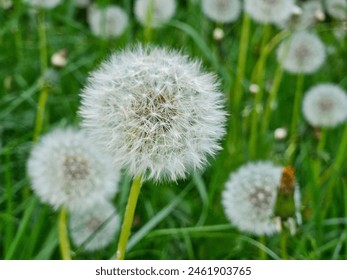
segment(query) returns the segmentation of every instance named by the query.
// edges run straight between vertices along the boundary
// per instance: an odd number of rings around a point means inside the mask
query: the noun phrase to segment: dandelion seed
[[[245,9],[248,14],[256,21],[263,23],[274,23],[283,22],[291,16],[294,5],[294,0],[245,0]]]
[[[100,9],[93,5],[88,9],[88,22],[90,26],[92,33],[98,36],[107,38],[118,37],[122,35],[126,28],[128,24],[128,17],[124,10],[117,6],[113,5]]]
[[[330,16],[339,20],[346,20],[347,18],[347,1],[345,0],[326,0],[325,3],[327,11]]]
[[[309,74],[314,72],[318,70],[324,62],[326,57],[324,45],[321,41],[317,35],[304,31],[296,33],[289,39],[281,44],[277,52],[277,58],[278,60],[288,72]]]
[[[62,1],[63,0],[25,0],[25,2],[32,6],[38,7],[42,8],[51,9],[59,5]]]
[[[83,125],[101,146],[105,147],[130,174],[136,177],[144,174],[145,178],[158,180],[165,179],[175,180],[186,177],[187,172],[201,169],[207,163],[207,157],[215,154],[220,148],[219,141],[225,132],[225,113],[223,109],[223,98],[218,89],[219,85],[212,74],[204,73],[199,62],[192,61],[178,52],[157,48],[152,49],[138,47],[133,51],[129,50],[115,54],[90,76],[87,87],[82,91],[82,105],[80,111],[83,121]]]
[[[84,211],[72,212],[69,221],[69,227],[70,233],[73,243],[77,246],[82,246],[85,251],[95,251],[104,248],[114,241],[115,234],[119,229],[119,219],[116,210],[110,202],[106,201],[105,202],[99,203],[93,207]]]
[[[325,127],[330,128],[335,127],[340,124],[346,121],[347,115],[347,97],[346,92],[337,85],[329,84],[320,84],[310,89],[305,95],[303,102],[303,113],[308,123],[315,127]]]
[[[174,16],[176,8],[176,4],[175,0],[136,0],[134,8],[134,12],[137,19],[143,26],[147,26],[148,15],[152,15],[151,16],[150,26],[153,28],[157,28],[161,26],[168,21]]]
[[[100,152],[93,142],[87,138],[84,132],[70,128],[66,129],[57,129],[50,133],[42,137],[41,141],[33,148],[28,161],[28,173],[32,183],[31,187],[43,202],[48,203],[56,209],[63,206],[72,211],[83,209],[90,207],[106,198],[111,198],[117,192],[117,184],[119,177],[119,171],[113,166],[111,161],[108,156]]]
[[[233,22],[237,20],[240,14],[241,10],[241,4],[240,0],[202,0],[202,10],[205,15],[212,20],[217,22],[224,23],[228,23]]]
[[[222,194],[222,202],[225,213],[230,222],[236,226],[241,230],[258,235],[271,235],[277,231],[276,221],[274,215],[274,210],[279,186],[281,181],[282,167],[274,166],[271,162],[263,161],[252,163],[246,164],[230,175],[229,179]],[[299,195],[297,187],[295,191],[296,203],[298,203]]]

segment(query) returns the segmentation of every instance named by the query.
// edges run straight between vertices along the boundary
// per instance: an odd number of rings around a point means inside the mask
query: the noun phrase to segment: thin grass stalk
[[[126,251],[127,244],[130,234],[132,224],[139,195],[142,185],[142,176],[141,176],[134,178],[131,188],[127,204],[121,231],[116,254],[116,259],[119,260],[124,260]]]
[[[234,101],[233,103],[235,111],[238,111],[243,94],[243,81],[245,76],[247,57],[248,48],[250,33],[251,20],[248,14],[244,13],[242,24],[240,43],[239,48],[239,52],[237,70],[235,84],[234,92],[230,91],[229,96],[231,106],[232,100],[231,94],[234,94]]]
[[[251,159],[256,158],[257,145],[258,135],[258,122],[261,106],[262,108],[263,95],[264,87],[263,89],[264,75],[267,55],[268,55],[266,47],[271,33],[271,27],[268,23],[264,27],[263,36],[261,45],[259,61],[258,61],[255,74],[254,79],[251,80],[255,82],[255,84],[259,86],[259,91],[255,95],[255,100],[251,118],[251,128],[249,146],[249,154]]]
[[[47,42],[46,29],[45,14],[44,10],[40,10],[38,16],[39,24],[38,28],[39,42],[40,64],[41,70],[41,76],[43,77],[47,69],[47,62],[48,58],[47,49]],[[36,142],[38,141],[42,130],[44,118],[46,104],[48,97],[48,89],[44,82],[41,86],[38,104],[38,108],[36,118],[33,139],[33,141]]]
[[[291,128],[290,133],[291,131],[291,137],[296,140],[297,136],[297,132],[300,116],[300,109],[302,101],[302,97],[304,84],[304,75],[302,74],[298,74],[297,79],[297,85],[295,94],[294,105],[292,116],[291,124]]]
[[[59,213],[58,226],[59,239],[60,249],[61,255],[63,260],[71,260],[70,249],[70,244],[68,235],[67,224],[67,210],[64,208],[62,208]]]

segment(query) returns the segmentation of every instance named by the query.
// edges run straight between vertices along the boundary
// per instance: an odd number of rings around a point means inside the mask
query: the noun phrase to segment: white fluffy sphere
[[[63,206],[70,210],[83,209],[90,207],[106,198],[112,198],[117,190],[119,175],[119,171],[112,164],[110,158],[99,150],[96,146],[83,132],[69,128],[67,129],[57,129],[42,137],[39,143],[33,148],[28,161],[28,173],[31,180],[31,186],[34,191],[42,201],[48,203],[56,209]]]
[[[303,113],[306,119],[312,126],[317,127],[334,127],[346,121],[347,115],[347,97],[346,92],[337,85],[329,84],[320,84],[310,89],[305,95],[303,102]]]
[[[294,5],[294,0],[245,0],[245,9],[248,14],[256,21],[263,23],[272,23],[283,22],[291,16]]]
[[[347,0],[326,0],[325,3],[328,14],[334,18],[341,20],[346,20],[347,18]]]
[[[128,17],[125,11],[119,7],[114,5],[109,6],[105,8],[100,9],[93,5],[88,10],[88,22],[90,26],[92,33],[98,36],[109,38],[118,37],[123,34],[128,24]]]
[[[61,0],[25,0],[26,3],[33,6],[42,8],[51,9],[55,7],[63,1]]]
[[[168,21],[174,16],[176,8],[176,4],[175,0],[136,0],[134,8],[134,12],[137,19],[143,26],[146,26],[147,22],[148,15],[151,14],[151,18],[150,25],[151,27],[155,28],[159,27]]]
[[[103,203],[99,203],[92,208],[85,211],[72,212],[70,216],[69,223],[70,234],[73,242],[76,246],[82,246],[85,251],[93,251],[101,249],[105,247],[114,241],[115,235],[119,227],[119,219],[116,210],[110,202],[104,201]]]
[[[290,38],[282,43],[279,47],[277,53],[277,58],[280,64],[281,63],[285,70],[292,73],[301,73],[308,74],[313,73],[319,69],[324,62],[326,57],[325,49],[324,45],[317,35],[305,31],[301,31],[296,33]]]
[[[166,179],[174,180],[185,177],[188,172],[202,168],[207,161],[207,157],[215,154],[220,148],[219,141],[225,133],[225,112],[223,108],[223,95],[219,92],[217,83],[214,75],[203,72],[199,62],[193,61],[180,53],[162,48],[146,48],[138,47],[134,50],[127,50],[115,54],[102,64],[100,68],[91,74],[87,85],[81,94],[82,104],[80,111],[83,119],[82,124],[101,146],[105,147],[114,157],[133,176],[145,175],[145,177],[157,180]]]
[[[264,234],[269,235],[275,233],[276,229],[274,217],[274,209],[279,185],[281,177],[281,168],[276,166],[269,162],[258,162],[246,164],[230,175],[229,179],[225,185],[225,189],[222,195],[222,203],[224,207],[225,213],[230,222],[236,226],[241,230],[258,235]]]
[[[205,15],[212,20],[217,22],[224,23],[228,23],[233,22],[237,20],[240,14],[241,10],[241,4],[240,0],[202,0],[202,10]]]

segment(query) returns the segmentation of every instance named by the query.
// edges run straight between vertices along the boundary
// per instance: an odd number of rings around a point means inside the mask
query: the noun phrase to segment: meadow
[[[283,25],[256,20],[242,8],[231,22],[219,22],[204,14],[200,0],[175,1],[174,14],[158,27],[150,27],[151,20],[156,19],[156,11],[147,14],[146,22],[140,23],[134,11],[135,1],[109,0],[92,1],[98,8],[116,4],[123,9],[129,20],[120,35],[107,36],[108,28],[91,29],[89,17],[90,8],[75,5],[77,1],[64,0],[53,8],[32,7],[24,1],[15,0],[8,6],[1,0],[0,20],[0,259],[23,259],[27,260],[62,259],[61,238],[62,220],[60,211],[42,201],[32,188],[27,165],[31,151],[44,135],[57,128],[80,127],[81,92],[87,83],[88,75],[112,54],[141,45],[176,50],[194,60],[201,61],[203,71],[214,73],[220,83],[219,89],[224,97],[224,109],[226,113],[225,134],[219,141],[221,148],[214,156],[208,156],[208,163],[204,168],[176,180],[145,180],[139,196],[125,258],[165,260],[188,259],[306,259],[315,260],[324,259],[347,260],[347,131],[346,116],[333,125],[313,125],[302,112],[303,100],[309,90],[320,84],[334,84],[347,93],[347,5],[339,7],[338,15],[328,10],[327,1],[318,1],[322,8],[309,13],[311,21],[305,25],[290,25],[289,21],[305,16],[303,7],[307,1],[296,1],[297,6],[290,11],[291,19]],[[295,172],[295,180],[300,198],[290,210],[296,229],[281,222],[283,231],[261,234],[241,229],[227,217],[222,201],[223,192],[230,175],[246,164],[259,161],[269,161],[278,167],[291,166]],[[279,62],[278,48],[282,44],[290,41],[298,30],[315,34],[324,45],[324,57],[315,70],[294,72],[286,69],[286,65]],[[115,257],[120,231],[118,229],[110,244],[98,250],[88,251],[70,240],[69,256],[73,259],[110,259]],[[120,224],[124,215],[133,177],[124,169],[120,175],[118,192],[111,202],[117,209]],[[289,217],[280,210],[272,216]],[[290,44],[284,46],[284,53],[290,53]],[[346,102],[342,106],[336,110],[347,111]]]

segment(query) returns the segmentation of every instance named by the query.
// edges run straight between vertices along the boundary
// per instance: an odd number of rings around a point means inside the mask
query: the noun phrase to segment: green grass
[[[231,105],[228,133],[223,142],[223,149],[202,174],[197,174],[184,181],[157,184],[145,182],[141,190],[126,259],[278,259],[282,257],[280,235],[262,238],[241,232],[227,221],[221,205],[221,192],[230,173],[252,159],[267,159],[279,164],[287,164],[292,157],[303,200],[302,209],[303,222],[295,236],[289,236],[287,242],[287,258],[292,259],[347,259],[347,182],[346,163],[347,129],[346,124],[327,131],[326,142],[317,155],[317,142],[314,129],[307,124],[299,111],[297,137],[294,144],[290,136],[283,141],[276,141],[273,136],[274,128],[291,126],[297,76],[284,72],[277,96],[277,109],[273,111],[266,131],[260,130],[263,115],[252,117],[254,101],[265,105],[269,94],[268,86],[264,88],[262,100],[256,100],[248,90],[252,80],[252,73],[260,55],[263,27],[252,21],[243,86],[243,94],[237,111]],[[66,48],[69,54],[67,66],[54,69],[56,77],[49,81],[48,96],[42,127],[42,135],[56,127],[79,124],[80,120],[77,113],[80,101],[79,93],[91,71],[113,52],[145,41],[145,31],[133,17],[131,1],[115,1],[129,12],[130,23],[125,33],[118,39],[101,39],[92,35],[86,22],[86,10],[77,10],[68,0],[53,10],[44,12],[47,44],[40,47],[38,16],[19,1],[9,10],[0,10],[0,229],[0,259],[60,259],[58,235],[58,213],[40,201],[30,190],[26,170],[26,162],[32,147],[40,92],[42,88],[42,64],[46,62],[51,69],[49,57],[58,50]],[[226,96],[233,96],[240,42],[242,19],[233,24],[224,25],[225,38],[221,41],[213,41],[212,32],[217,25],[204,17],[195,1],[180,1],[174,19],[161,29],[151,31],[151,45],[164,46],[182,50],[193,58],[200,59],[207,70],[217,73]],[[317,73],[304,77],[304,91],[320,82],[333,82],[347,90],[347,40],[339,41],[333,36],[332,28],[336,23],[330,19],[315,28],[326,45],[336,49]],[[114,242],[104,250],[93,253],[86,253],[80,248],[73,247],[72,259],[111,259],[114,255],[117,247],[118,235]],[[132,179],[123,174],[120,191],[114,202],[122,217]],[[268,55],[263,73],[265,86],[273,80],[278,66],[273,49]],[[272,26],[269,38],[273,38],[281,31]],[[317,179],[314,171],[314,162],[319,162],[320,172]],[[251,138],[256,139],[254,151],[250,151],[248,145]],[[252,125],[257,137],[251,135]]]

